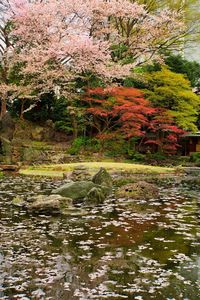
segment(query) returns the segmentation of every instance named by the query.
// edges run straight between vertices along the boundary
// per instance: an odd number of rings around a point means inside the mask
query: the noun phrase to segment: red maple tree
[[[152,107],[150,102],[146,99],[145,99],[143,94],[139,89],[122,87],[111,87],[105,88],[100,87],[87,90],[82,100],[87,103],[86,114],[88,116],[89,124],[97,138],[104,139],[109,139],[119,137],[128,140],[133,137],[140,137],[139,149],[146,152],[148,148],[152,151],[159,151],[167,153],[175,153],[178,147],[178,141],[183,132],[181,129],[176,126],[172,116],[170,116],[166,110]]]
[[[146,136],[147,136],[147,140],[145,140],[144,144],[151,147],[154,145],[154,149],[156,149],[156,151],[164,152],[170,154],[175,154],[180,146],[179,143],[180,138],[185,132],[176,125],[174,120],[173,118],[165,109],[161,108],[156,108],[155,112],[152,116],[148,126]]]
[[[89,107],[86,111],[88,114],[94,116],[92,122],[94,127],[97,131],[97,136],[100,138],[108,136],[109,138],[111,133],[116,134],[116,132],[121,135],[125,138],[129,138],[135,136],[143,136],[146,132],[142,129],[148,125],[148,116],[154,113],[155,109],[151,107],[148,100],[144,99],[143,94],[140,90],[134,88],[116,87],[110,88],[97,88],[88,90],[84,96],[83,100],[88,103]]]

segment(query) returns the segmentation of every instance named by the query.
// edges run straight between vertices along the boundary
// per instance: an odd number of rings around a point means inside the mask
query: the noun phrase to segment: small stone
[[[63,175],[63,179],[69,179],[70,174],[68,172],[64,172]]]
[[[91,176],[89,172],[88,173],[88,168],[87,168],[83,165],[79,165],[81,166],[76,166],[73,171],[69,177],[72,181],[76,182],[77,181],[81,181],[90,180]]]
[[[20,207],[25,206],[25,202],[23,198],[18,196],[16,197],[14,197],[12,201],[12,204],[15,206]]]

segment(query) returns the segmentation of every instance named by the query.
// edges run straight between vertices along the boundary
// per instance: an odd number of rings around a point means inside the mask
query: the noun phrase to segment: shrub
[[[114,141],[114,139],[106,140],[103,142],[103,149],[105,150],[105,154],[110,157],[114,157],[125,156],[127,154],[128,150],[128,145],[126,141],[122,139],[117,139],[117,137]]]
[[[99,151],[101,147],[101,144],[99,140],[94,138],[93,139],[86,137],[82,137],[84,136],[80,137],[79,137],[74,140],[69,150],[68,149],[68,153],[72,155],[76,155],[80,153],[82,149],[87,150],[85,149],[92,151],[92,152]]]
[[[68,153],[72,155],[76,155],[80,153],[82,147],[85,146],[86,142],[86,138],[84,137],[79,137],[75,139],[72,144],[69,150],[68,149]]]
[[[145,155],[137,152],[135,152],[132,156],[132,160],[138,162],[144,161],[145,159]]]
[[[71,122],[65,121],[59,120],[61,121],[56,121],[54,125],[56,130],[58,130],[66,133],[67,134],[71,133],[71,134],[73,133],[73,129],[70,123]]]
[[[165,153],[156,152],[158,153],[153,153],[148,155],[148,157],[157,161],[162,161],[166,159],[166,155],[163,154]]]
[[[200,166],[200,152],[195,152],[197,153],[192,153],[190,157],[190,161],[195,163],[196,165]]]

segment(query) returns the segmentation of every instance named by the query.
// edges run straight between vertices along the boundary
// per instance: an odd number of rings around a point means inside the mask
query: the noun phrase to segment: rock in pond
[[[89,191],[87,195],[84,199],[84,202],[88,205],[95,205],[102,204],[104,202],[105,198],[105,196],[101,188],[97,188],[95,187],[93,188]]]
[[[87,167],[83,165],[79,165],[81,166],[76,166],[72,172],[69,178],[73,181],[75,182],[78,181],[84,181],[91,180],[91,176],[89,172]]]
[[[27,206],[26,205],[26,203],[22,197],[17,196],[15,197],[14,197],[12,201],[12,205],[19,207]]]
[[[90,181],[78,181],[76,182],[71,182],[63,185],[59,188],[52,191],[52,194],[56,194],[60,195],[64,197],[68,197],[74,200],[84,199],[87,195],[90,190],[95,187],[101,187]]]
[[[52,191],[52,194],[57,194],[62,196],[71,198],[74,201],[81,201],[85,202],[90,205],[95,205],[102,204],[107,196],[111,193],[112,189],[112,179],[109,173],[103,168],[101,168],[98,172],[92,179],[87,181],[85,180],[67,183],[56,189]]]
[[[63,197],[59,195],[49,195],[51,196],[43,195],[39,195],[32,198],[32,203],[28,204],[27,207],[29,212],[37,213],[38,214],[42,213],[55,214],[62,214],[63,210],[65,210],[69,208],[72,208],[72,199]]]
[[[117,197],[124,198],[139,199],[143,199],[147,200],[153,198],[158,197],[159,193],[159,191],[157,187],[153,184],[148,183],[144,181],[138,181],[140,182],[131,183],[123,186],[117,190],[116,195]]]
[[[93,176],[92,181],[93,182],[96,184],[103,186],[106,186],[110,188],[111,190],[112,188],[112,178],[108,172],[107,172],[105,168],[100,168],[100,170]]]

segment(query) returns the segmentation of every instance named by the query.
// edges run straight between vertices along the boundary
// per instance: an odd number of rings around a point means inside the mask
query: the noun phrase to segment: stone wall
[[[70,155],[66,153],[67,149],[60,149],[56,148],[52,145],[51,147],[48,147],[48,149],[35,147],[33,146],[24,146],[18,147],[14,146],[12,149],[12,163],[16,163],[21,162],[21,163],[30,165],[31,164],[55,164],[66,163],[77,162],[81,161],[81,158],[76,156]]]
[[[67,154],[67,150],[70,146],[71,143],[68,137],[63,133],[55,131],[53,125],[51,121],[46,122],[45,126],[40,126],[25,120],[13,120],[8,113],[1,122],[0,127],[0,163],[4,163],[8,164],[15,163],[32,164],[55,163],[64,163],[76,161],[78,160],[78,158]]]

